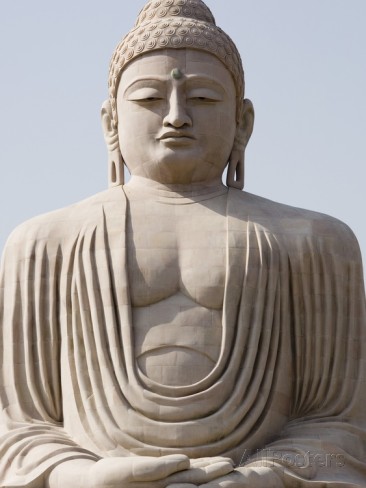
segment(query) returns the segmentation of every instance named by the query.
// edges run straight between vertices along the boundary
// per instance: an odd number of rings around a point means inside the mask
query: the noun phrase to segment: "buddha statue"
[[[244,97],[244,75],[240,56],[232,40],[216,24],[211,11],[201,0],[149,0],[141,12],[135,26],[117,47],[110,65],[109,100],[102,105],[102,125],[108,149],[110,189],[73,206],[29,220],[11,234],[2,259],[0,293],[1,350],[0,419],[0,485],[4,488],[200,488],[366,487],[365,300],[360,252],[353,234],[344,223],[322,214],[287,206],[244,192],[244,153],[253,129],[254,113],[252,103]],[[132,178],[124,185],[124,164],[128,167]],[[227,166],[227,186],[221,181]]]

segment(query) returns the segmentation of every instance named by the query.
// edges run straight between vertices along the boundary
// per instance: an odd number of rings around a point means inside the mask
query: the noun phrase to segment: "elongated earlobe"
[[[119,145],[118,134],[117,128],[113,120],[112,111],[109,99],[103,103],[101,112],[103,133],[107,147],[108,155],[108,178],[110,187],[119,186],[124,184],[124,164]]]
[[[246,98],[243,102],[241,116],[237,128],[236,136],[234,142],[232,151],[229,159],[227,175],[227,186],[241,190],[244,188],[245,172],[245,150],[252,133],[254,124],[254,110],[252,102]]]
[[[226,181],[228,187],[235,188],[241,190],[244,188],[245,176],[245,168],[244,161],[245,157],[244,155],[244,151],[241,152],[233,150],[230,157],[228,166],[227,177],[227,183]]]

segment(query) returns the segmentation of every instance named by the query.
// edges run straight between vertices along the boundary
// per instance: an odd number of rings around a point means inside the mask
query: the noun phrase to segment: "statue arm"
[[[0,286],[0,351],[3,367],[0,373],[0,482],[1,488],[12,488],[16,486],[27,488],[83,488],[87,486],[96,488],[130,486],[149,484],[162,488],[177,481],[187,483],[193,479],[203,483],[222,476],[233,470],[232,461],[226,458],[200,459],[190,461],[186,456],[180,455],[153,458],[141,456],[101,458],[76,444],[63,427],[60,359],[61,333],[59,329],[60,303],[59,288],[62,260],[68,253],[60,248],[61,239],[53,237],[52,232],[42,229],[31,222],[16,230],[8,241],[1,263]]]
[[[282,335],[290,338],[291,356],[284,366],[276,373],[282,377],[281,381],[291,381],[292,405],[289,421],[275,439],[256,452],[245,453],[235,472],[204,485],[200,488],[291,487],[307,488],[312,486],[360,488],[366,486],[366,462],[365,375],[365,336],[366,324],[365,299],[362,272],[362,264],[357,242],[349,229],[334,219],[315,221],[313,235],[309,231],[309,227],[301,234],[285,234],[285,241],[278,240],[281,251],[281,290],[283,313],[292,320],[282,323]]]
[[[317,225],[317,231],[313,236],[299,239],[289,247],[288,261],[289,265],[288,273],[291,299],[291,320],[292,366],[294,380],[292,417],[278,439],[247,460],[243,468],[268,467],[278,474],[287,486],[312,487],[314,482],[325,483],[320,485],[337,487],[341,480],[351,487],[361,487],[366,485],[366,465],[365,372],[365,340],[366,324],[365,297],[361,257],[356,239],[347,226],[331,219]]]
[[[0,349],[1,359],[0,400],[0,485],[5,488],[14,486],[33,487],[43,486],[43,478],[55,465],[68,459],[78,458],[91,461],[98,461],[98,457],[77,445],[66,433],[62,427],[63,414],[62,409],[59,360],[60,356],[60,334],[57,316],[58,309],[57,294],[57,280],[59,261],[59,245],[51,239],[33,239],[33,229],[28,223],[13,233],[7,244],[2,260],[1,268],[0,301]]]

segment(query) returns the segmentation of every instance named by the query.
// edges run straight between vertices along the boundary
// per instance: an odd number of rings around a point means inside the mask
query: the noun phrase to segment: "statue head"
[[[223,115],[223,110],[231,112],[220,119],[221,129],[219,137],[223,136],[230,147],[221,172],[229,163],[227,182],[228,186],[243,188],[244,180],[244,156],[245,148],[252,132],[254,117],[253,106],[249,100],[244,100],[244,73],[240,54],[230,37],[217,26],[210,10],[201,0],[150,0],[141,11],[134,27],[116,47],[110,64],[109,81],[109,100],[103,104],[102,113],[103,128],[109,152],[109,179],[112,186],[123,184],[123,172],[124,138],[123,129],[128,123],[124,112],[121,118],[119,105],[123,105],[123,96],[119,94],[121,85],[125,85],[124,78],[132,80],[139,72],[144,63],[144,72],[153,73],[155,65],[158,72],[147,76],[146,83],[153,87],[158,83],[157,79],[162,76],[167,78],[170,87],[161,86],[156,91],[168,90],[175,93],[175,98],[187,114],[190,110],[186,105],[198,99],[207,106],[211,104],[211,109],[205,112],[212,119],[206,121],[206,127],[209,127],[216,109]],[[216,99],[220,90],[226,94],[223,100],[215,100],[208,97],[180,97],[179,93],[198,93],[197,88],[200,82],[188,81],[200,77],[202,87],[209,91],[211,86],[216,86]],[[138,99],[133,101],[141,106],[144,102],[147,116],[152,109],[159,113],[158,104],[146,106],[148,98],[150,103],[154,97],[150,96],[141,97],[141,90]],[[196,127],[195,116],[204,112],[196,110],[192,120],[184,122],[193,128],[188,132],[194,139],[194,130],[206,132],[200,127]],[[215,137],[211,130],[212,137],[207,137],[208,144],[215,146]],[[224,147],[219,157],[226,157]],[[125,158],[128,166],[132,163],[131,159]],[[195,77],[195,68],[201,76]],[[218,167],[222,167],[222,162],[218,161]],[[128,131],[130,138],[132,134],[132,129]],[[207,154],[216,152],[213,148]],[[204,172],[198,178],[206,176]],[[187,151],[187,158],[191,157]]]

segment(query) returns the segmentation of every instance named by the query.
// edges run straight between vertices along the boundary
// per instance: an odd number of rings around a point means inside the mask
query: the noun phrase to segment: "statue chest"
[[[143,374],[157,383],[174,386],[188,385],[201,380],[212,371],[220,354],[222,339],[222,310],[226,269],[226,217],[199,205],[191,205],[182,207],[169,207],[170,212],[165,213],[166,205],[160,213],[151,208],[138,212],[133,207],[129,217],[127,228],[128,271],[131,300],[135,350],[135,356],[139,367]]]
[[[226,268],[227,242],[226,217],[201,204],[174,206],[163,205],[140,208],[131,206],[127,224],[127,261],[131,301],[134,307],[144,307],[153,305],[178,293],[182,293],[196,303],[210,309],[221,310],[223,302]]]

